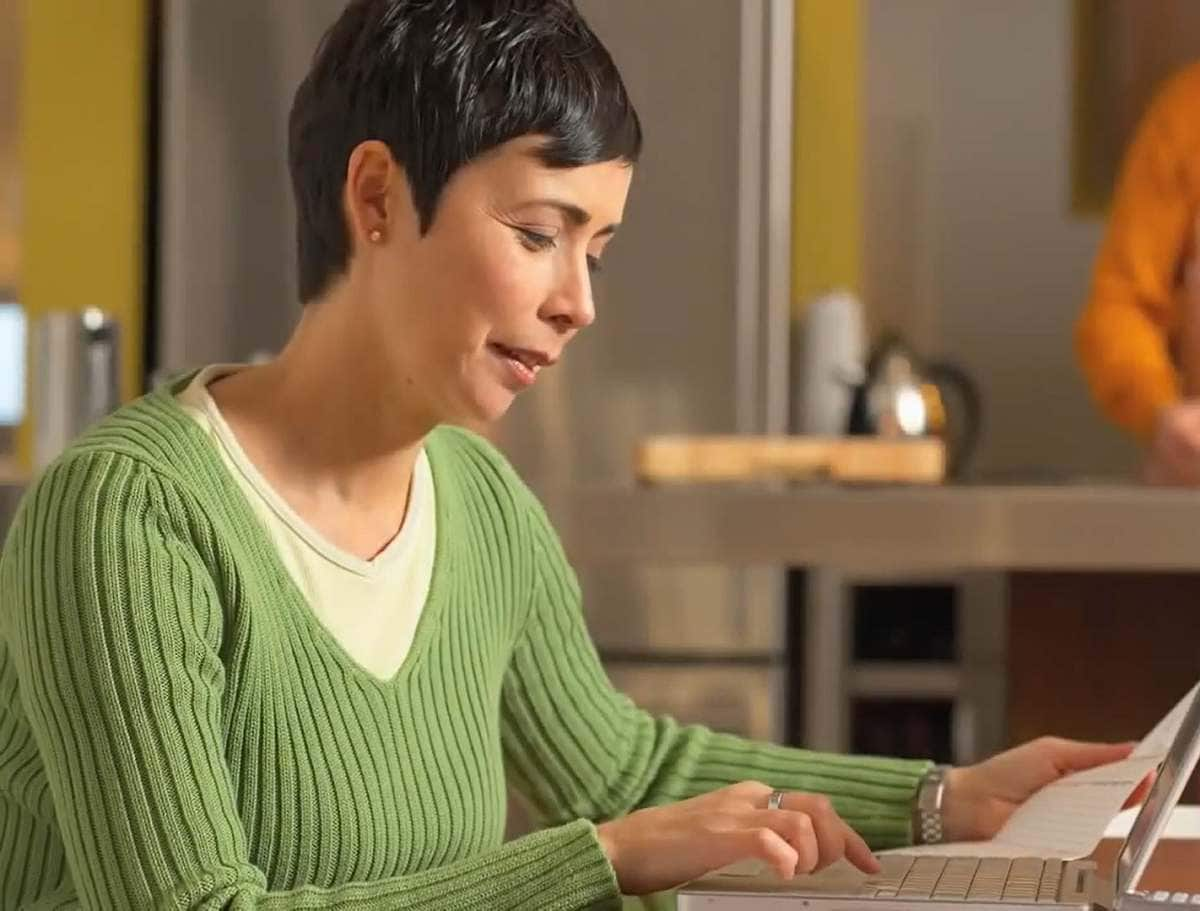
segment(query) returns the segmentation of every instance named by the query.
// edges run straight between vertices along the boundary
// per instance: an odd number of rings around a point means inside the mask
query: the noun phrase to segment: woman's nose
[[[574,270],[570,280],[565,283],[547,304],[547,318],[561,330],[578,330],[588,327],[595,319],[595,313],[590,274],[586,268]]]

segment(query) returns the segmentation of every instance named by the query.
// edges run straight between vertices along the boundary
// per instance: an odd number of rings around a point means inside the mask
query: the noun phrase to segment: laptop
[[[883,868],[878,874],[866,875],[843,861],[815,874],[783,880],[757,862],[737,864],[683,887],[678,896],[678,911],[850,911],[857,908],[884,911],[919,908],[935,911],[957,908],[985,911],[1008,909],[1138,911],[1185,907],[1200,911],[1200,894],[1139,892],[1136,888],[1200,755],[1200,686],[1176,707],[1182,718],[1158,766],[1158,775],[1124,842],[1111,883],[1098,875],[1094,861],[1057,857],[969,856],[951,853],[885,853],[878,856]],[[1107,783],[1094,777],[1089,782],[1100,788]]]

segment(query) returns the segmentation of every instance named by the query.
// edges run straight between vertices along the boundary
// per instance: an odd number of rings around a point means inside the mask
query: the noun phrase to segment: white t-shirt
[[[207,385],[242,368],[236,365],[212,365],[201,370],[176,398],[214,443],[228,469],[269,534],[283,563],[314,614],[353,660],[376,677],[385,680],[394,676],[407,655],[429,591],[436,549],[436,515],[433,476],[423,448],[416,459],[406,516],[397,536],[375,557],[366,561],[331,544],[301,518],[268,483],[247,456],[208,391]]]

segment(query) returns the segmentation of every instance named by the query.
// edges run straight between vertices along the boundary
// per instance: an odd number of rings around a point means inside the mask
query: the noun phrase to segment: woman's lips
[[[518,389],[527,388],[533,384],[541,367],[552,362],[548,357],[538,352],[508,347],[497,343],[491,343],[488,348],[499,358],[510,384]]]

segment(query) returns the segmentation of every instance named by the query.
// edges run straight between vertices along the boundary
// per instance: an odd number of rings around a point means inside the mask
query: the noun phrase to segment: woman
[[[585,908],[676,885],[742,857],[760,857],[786,876],[846,857],[866,871],[877,868],[869,848],[909,842],[917,788],[940,777],[926,762],[832,756],[758,744],[648,716],[610,689],[583,628],[575,580],[540,507],[501,457],[482,440],[449,424],[495,421],[594,317],[589,277],[620,221],[641,139],[639,124],[610,58],[567,0],[357,0],[330,29],[296,97],[289,124],[303,316],[279,359],[260,367],[210,366],[119,411],[70,448],[27,494],[0,564],[3,646],[0,656],[0,900],[4,907],[337,908]],[[953,839],[988,836],[1023,798],[1068,770],[1120,758],[1129,748],[1045,740],[948,775],[945,804],[923,820]],[[506,775],[543,814],[546,830],[502,845]]]
[[[1144,476],[1149,483],[1184,486],[1200,486],[1200,247],[1200,130],[1194,113],[1200,100],[1200,63],[1192,63],[1166,81],[1141,121],[1122,165],[1106,236],[1096,262],[1091,292],[1075,332],[1078,357],[1095,399],[1108,417],[1138,440],[1145,450]]]

